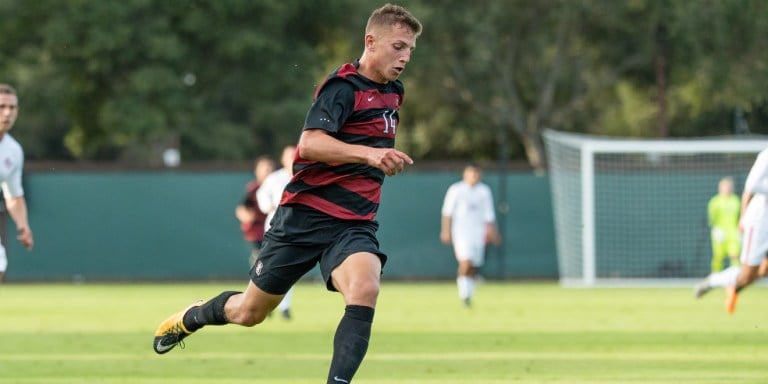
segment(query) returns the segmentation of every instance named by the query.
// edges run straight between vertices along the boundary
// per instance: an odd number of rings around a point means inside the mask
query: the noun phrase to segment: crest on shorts
[[[261,260],[260,259],[257,263],[255,270],[256,275],[259,277],[263,269],[263,264]]]

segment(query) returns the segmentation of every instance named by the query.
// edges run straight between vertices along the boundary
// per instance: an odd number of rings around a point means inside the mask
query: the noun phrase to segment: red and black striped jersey
[[[404,87],[399,80],[382,84],[371,81],[358,73],[358,61],[340,66],[317,89],[313,103],[307,115],[303,129],[323,129],[338,140],[348,143],[379,148],[393,148],[399,116],[398,112],[404,97]],[[337,218],[356,220],[374,220],[380,202],[381,188],[385,175],[381,170],[366,164],[335,164],[304,160],[297,151],[294,161],[292,179],[286,187],[280,204],[303,204]]]

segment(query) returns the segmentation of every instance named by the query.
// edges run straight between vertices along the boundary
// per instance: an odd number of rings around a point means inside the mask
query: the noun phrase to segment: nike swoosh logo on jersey
[[[345,383],[349,383],[349,381],[342,379],[337,376],[334,376],[334,381],[339,382]]]
[[[374,96],[370,96],[370,98],[369,96],[367,100],[369,101],[369,102],[373,100],[374,98]]]

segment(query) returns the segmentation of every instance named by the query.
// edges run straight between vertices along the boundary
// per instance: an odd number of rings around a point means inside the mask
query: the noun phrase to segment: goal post
[[[561,132],[547,129],[543,134],[548,162],[560,283],[565,286],[632,285],[674,285],[700,279],[709,274],[711,249],[707,216],[707,203],[717,192],[717,183],[724,177],[733,177],[736,193],[740,195],[748,172],[758,152],[768,147],[768,136],[757,135],[686,139],[633,139]]]

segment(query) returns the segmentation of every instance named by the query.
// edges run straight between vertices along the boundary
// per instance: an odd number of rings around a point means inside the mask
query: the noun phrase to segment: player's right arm
[[[714,197],[708,202],[707,209],[707,218],[709,227],[713,227],[714,226],[716,207],[716,197]]]
[[[455,206],[456,198],[456,189],[455,184],[449,187],[446,193],[441,211],[441,224],[440,239],[443,244],[452,244],[452,217]]]
[[[0,185],[6,198],[6,207],[9,214],[17,228],[17,238],[23,246],[31,250],[34,244],[31,228],[28,221],[28,212],[22,182],[22,172],[24,159],[21,147],[18,147],[18,152],[13,153],[18,163],[6,179]]]
[[[345,163],[353,163],[366,164],[381,170],[387,175],[393,176],[402,171],[406,165],[413,164],[413,160],[406,154],[393,148],[376,148],[364,145],[346,143],[332,136],[339,131],[354,111],[355,105],[355,89],[349,82],[335,78],[324,83],[319,92],[307,115],[297,148],[299,158],[306,160],[332,164]]]
[[[25,248],[32,249],[34,243],[31,228],[29,227],[26,201],[23,195],[21,196],[14,196],[6,199],[6,206],[9,214],[16,225],[17,229],[17,238]]]
[[[305,129],[299,139],[298,148],[299,157],[306,160],[330,163],[362,163],[379,169],[389,176],[393,176],[403,171],[405,166],[413,164],[413,160],[406,154],[393,148],[377,148],[345,143],[331,136],[324,129]]]

